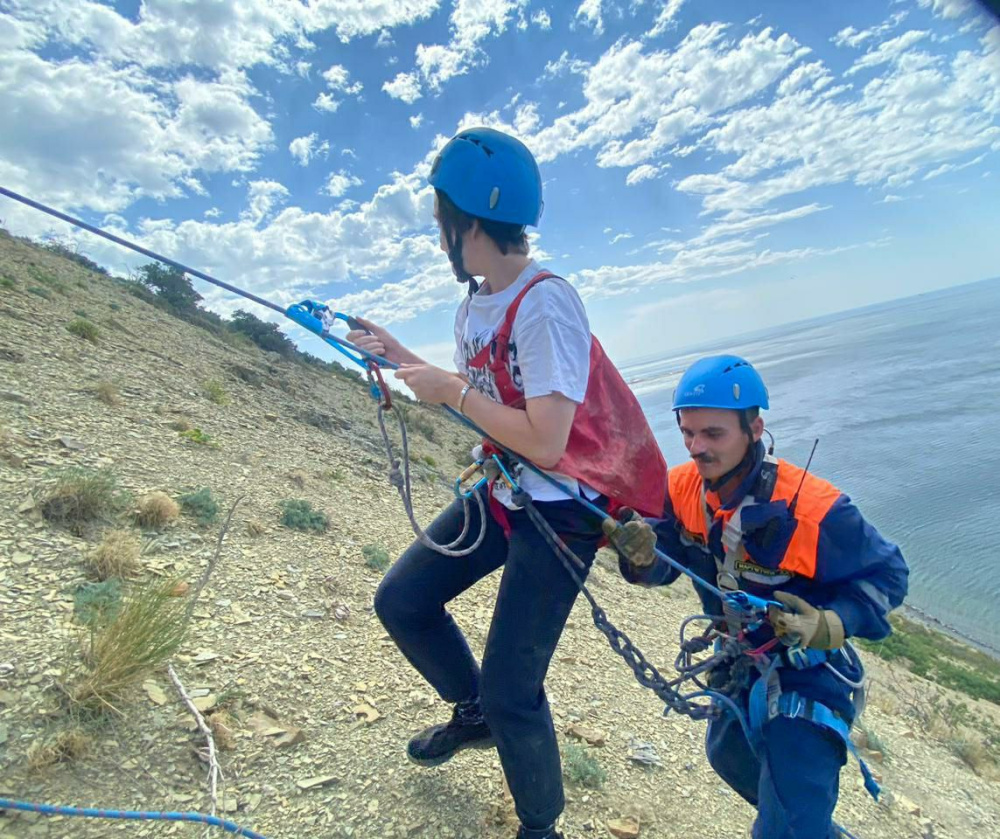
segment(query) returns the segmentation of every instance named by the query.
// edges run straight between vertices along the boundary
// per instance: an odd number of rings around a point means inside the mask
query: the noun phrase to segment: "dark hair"
[[[752,407],[740,412],[740,422],[742,430],[749,435],[752,435],[751,423],[760,415],[760,407]]]
[[[478,221],[481,228],[503,254],[513,251],[528,252],[528,242],[524,225],[500,222],[471,215],[458,208],[444,192],[435,188],[437,199],[437,218],[447,236],[450,229],[457,238],[471,228],[474,221]]]

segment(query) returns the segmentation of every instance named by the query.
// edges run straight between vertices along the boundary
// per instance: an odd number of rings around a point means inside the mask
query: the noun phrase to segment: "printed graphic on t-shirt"
[[[495,358],[496,350],[495,331],[482,331],[477,335],[462,340],[462,351],[469,381],[475,389],[497,402],[503,403],[495,381],[495,376],[489,368]],[[522,393],[524,388],[521,371],[517,359],[517,345],[512,339],[508,344],[507,368],[514,386]],[[489,363],[480,368],[470,367],[469,363],[482,349],[490,342]]]

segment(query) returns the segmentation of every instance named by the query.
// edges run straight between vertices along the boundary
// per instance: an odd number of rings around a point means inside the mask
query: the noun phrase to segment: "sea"
[[[705,354],[730,352],[745,356],[759,369],[769,388],[771,409],[764,414],[779,456],[804,466],[815,441],[819,440],[810,471],[829,480],[849,496],[884,536],[899,545],[910,567],[910,588],[906,606],[913,614],[1000,656],[1000,277],[786,325],[631,363],[621,370],[640,401],[670,466],[688,458],[669,405],[680,375],[692,361]]]

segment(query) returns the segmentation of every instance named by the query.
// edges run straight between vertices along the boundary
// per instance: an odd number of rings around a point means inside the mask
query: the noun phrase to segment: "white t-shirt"
[[[513,382],[528,399],[558,393],[579,404],[583,402],[588,383],[591,335],[585,309],[575,289],[562,278],[549,278],[537,284],[522,299],[513,323],[507,366]],[[504,320],[508,308],[520,292],[542,269],[533,260],[510,286],[493,295],[486,286],[471,297],[466,297],[456,313],[455,326],[456,349],[455,362],[458,371],[467,377],[475,389],[497,402],[502,402],[493,374],[486,368],[469,369],[468,362],[493,341]],[[532,471],[524,468],[515,478],[524,490],[536,501],[562,500],[569,497]],[[581,491],[591,500],[599,494],[596,490],[563,474],[547,472],[573,491]],[[509,490],[497,486],[496,499],[512,508]]]

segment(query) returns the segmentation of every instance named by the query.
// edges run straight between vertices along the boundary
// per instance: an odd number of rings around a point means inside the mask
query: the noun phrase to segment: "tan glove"
[[[831,610],[822,610],[813,606],[803,599],[785,592],[776,592],[774,598],[793,611],[787,612],[770,606],[768,616],[776,635],[784,642],[792,646],[800,646],[828,650],[841,648],[845,641],[845,630],[841,619],[837,613]]]
[[[636,568],[647,568],[655,563],[655,554],[656,536],[651,526],[636,512],[628,508],[624,508],[618,512],[618,521],[607,517],[602,524],[602,529],[614,549],[631,565]]]

